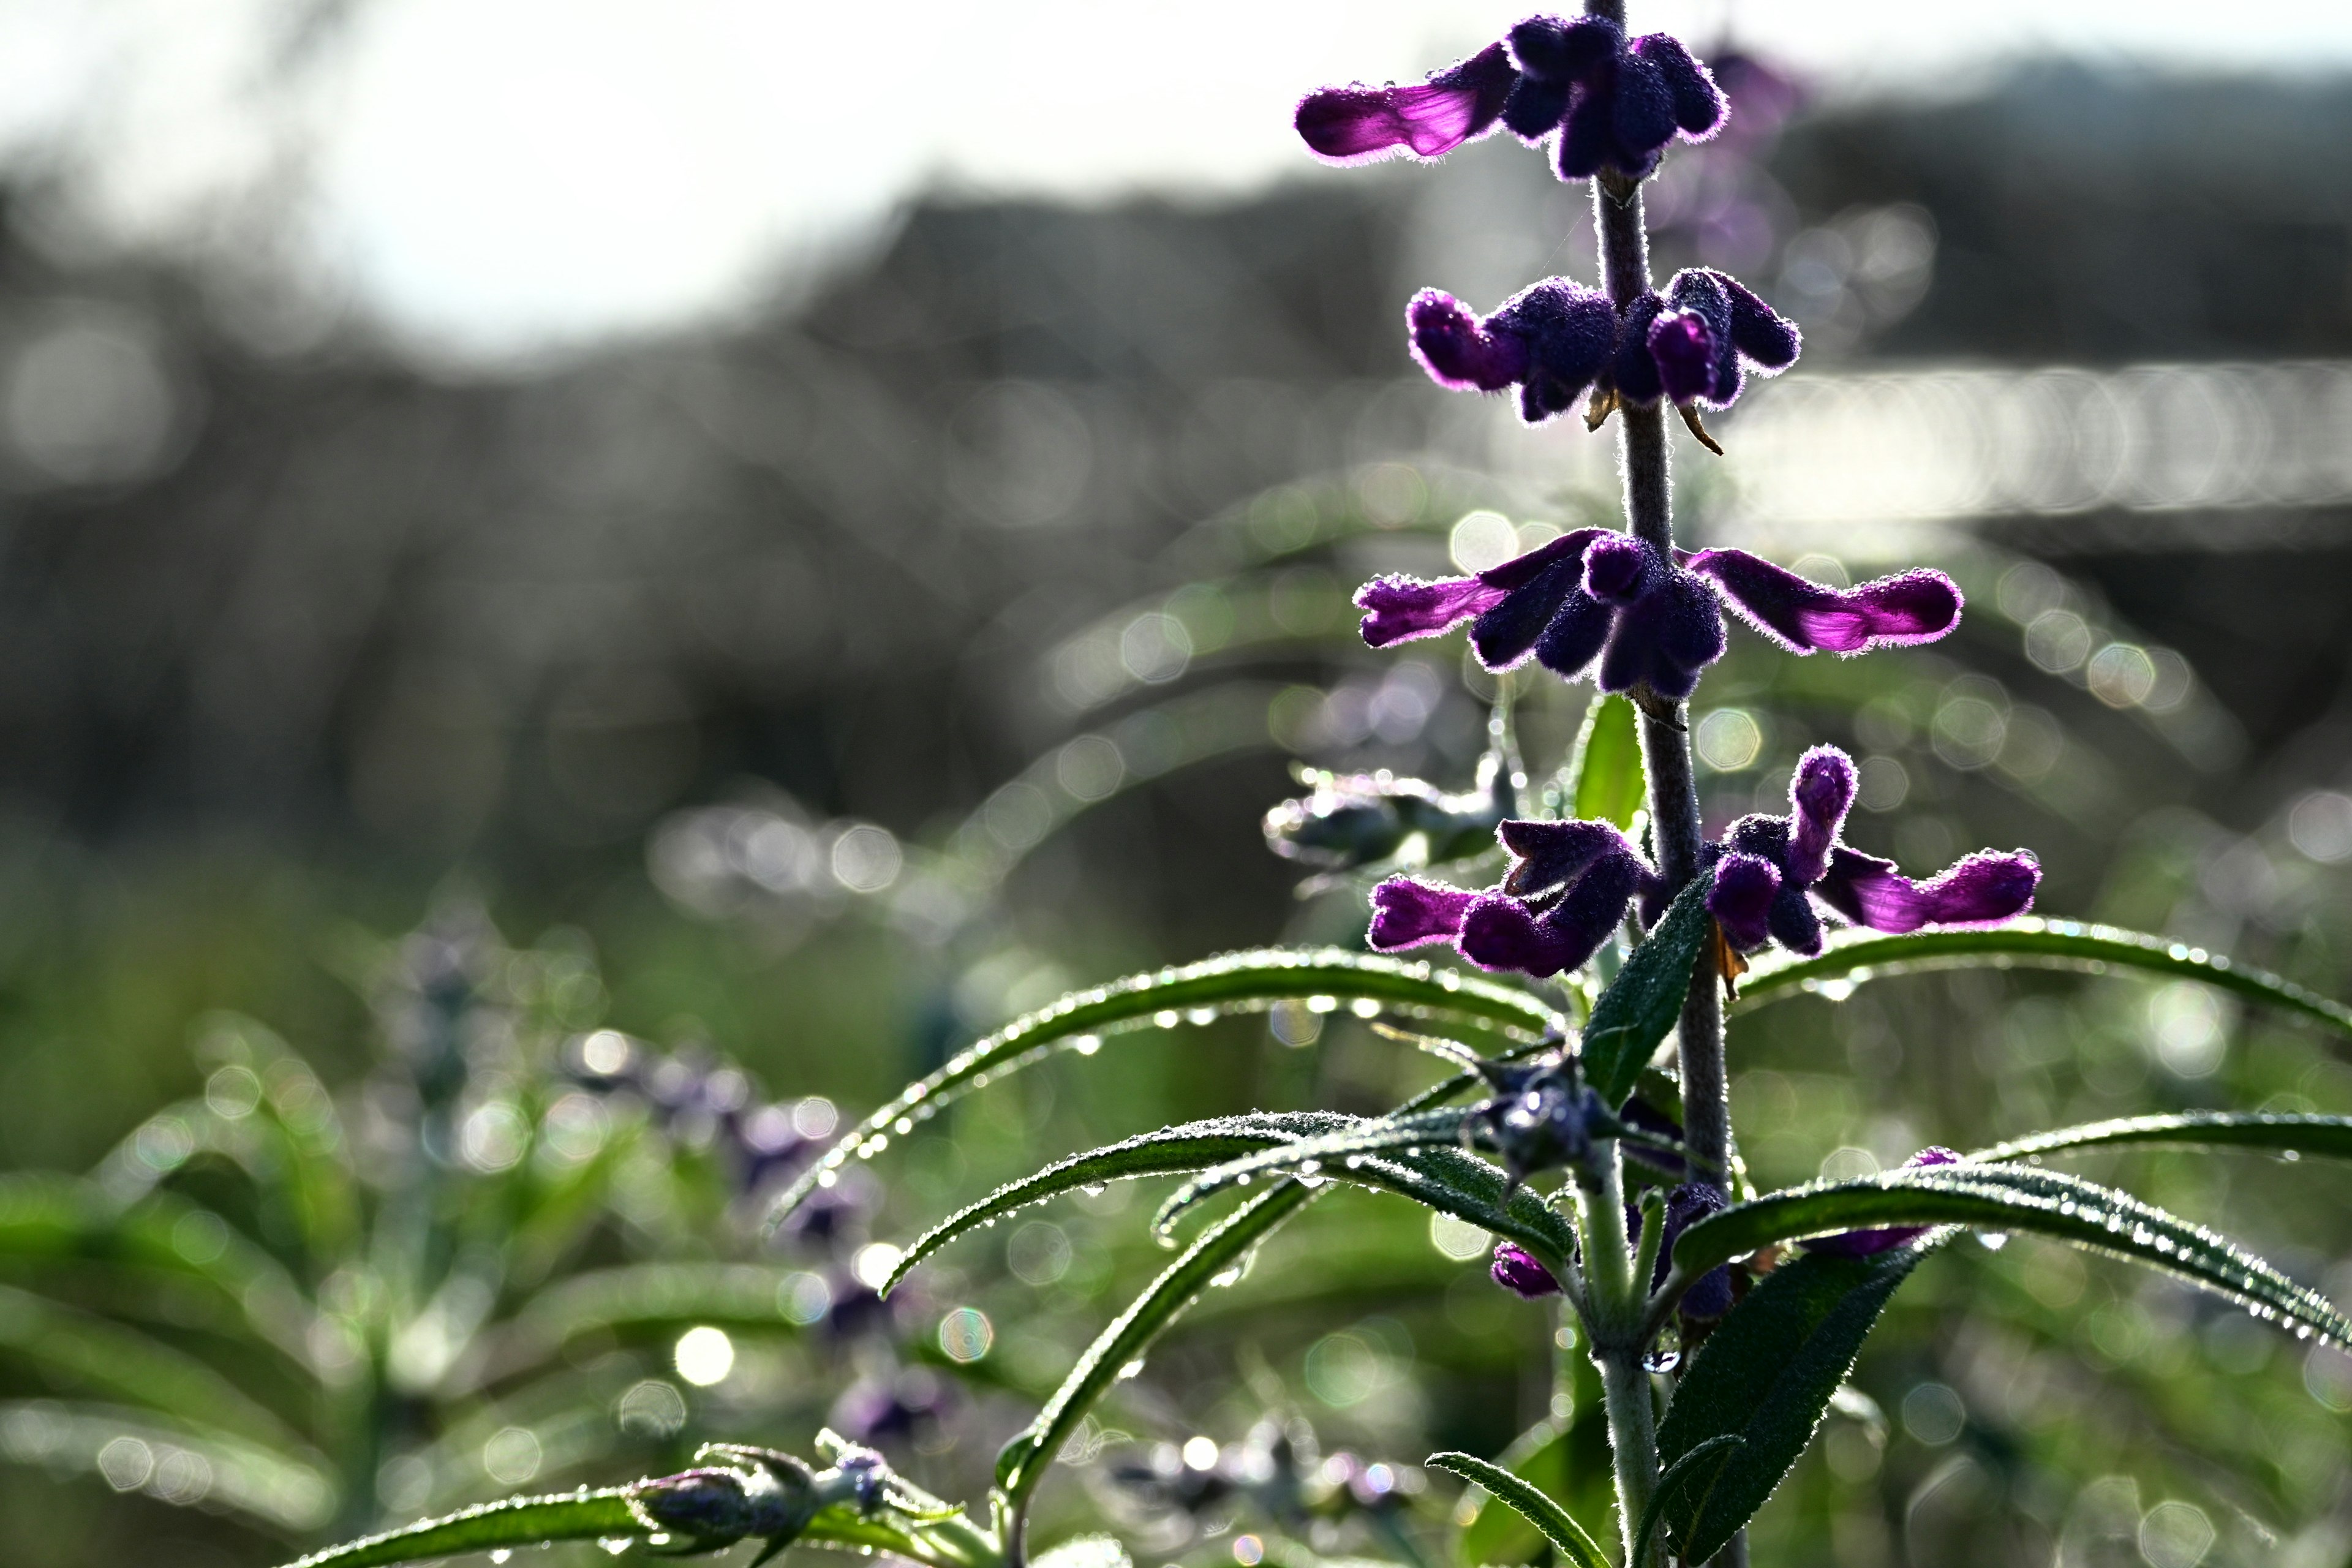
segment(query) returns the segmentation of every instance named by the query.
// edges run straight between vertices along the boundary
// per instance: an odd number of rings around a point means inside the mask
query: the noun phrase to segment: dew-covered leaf
[[[1458,1110],[1434,1110],[1409,1115],[1366,1119],[1348,1118],[1348,1126],[1314,1137],[1283,1141],[1234,1156],[1183,1184],[1163,1205],[1153,1219],[1154,1233],[1165,1235],[1181,1214],[1209,1196],[1271,1173],[1313,1177],[1322,1174],[1324,1164],[1380,1153],[1399,1153],[1455,1143],[1467,1113]]]
[[[1688,1279],[1772,1243],[1866,1228],[1957,1225],[1991,1232],[2035,1233],[2155,1267],[2237,1300],[2260,1318],[2279,1321],[2302,1337],[2320,1336],[2340,1345],[2352,1344],[2352,1326],[2327,1300],[2229,1240],[2121,1192],[2060,1173],[2024,1167],[1967,1162],[1955,1164],[1900,1168],[1864,1181],[1802,1185],[1734,1206],[1686,1228],[1673,1248],[1675,1273]]]
[[[216,1430],[157,1418],[155,1412],[110,1405],[44,1400],[0,1405],[0,1454],[16,1462],[100,1476],[121,1490],[138,1490],[161,1501],[236,1512],[278,1531],[299,1534],[315,1531],[330,1519],[337,1498],[334,1481],[310,1460]]]
[[[1890,975],[1962,967],[2035,967],[2097,973],[2132,971],[2196,980],[2344,1033],[2352,1034],[2352,1008],[2268,972],[2160,936],[2108,926],[2025,917],[1995,928],[1885,934],[1855,927],[1832,935],[1822,954],[1807,959],[1778,952],[1759,961],[1740,981],[1741,1003],[1749,1005],[1805,992],[1842,1000],[1857,984]]]
[[[871,1157],[958,1097],[1061,1049],[1096,1049],[1108,1035],[1260,1008],[1285,1000],[1353,1002],[1413,1017],[1464,1017],[1532,1037],[1560,1024],[1549,1006],[1524,991],[1444,968],[1338,950],[1255,950],[1137,976],[1071,994],[997,1031],[913,1085],[843,1136],[783,1194],[771,1211],[772,1222],[780,1219],[853,1160]]]
[[[2295,1113],[2200,1112],[2125,1118],[2057,1130],[2002,1143],[1972,1154],[1973,1159],[1991,1163],[2038,1159],[2042,1155],[2126,1145],[2242,1149],[2293,1156],[2306,1154],[2352,1160],[2352,1118]]]
[[[1424,1463],[1431,1468],[1444,1469],[1480,1487],[1530,1522],[1552,1543],[1563,1560],[1577,1568],[1611,1568],[1607,1556],[1561,1505],[1512,1470],[1461,1452],[1433,1454]]]
[[[1635,949],[1596,1001],[1582,1035],[1581,1057],[1586,1080],[1610,1106],[1620,1104],[1632,1091],[1654,1049],[1678,1021],[1697,959],[1705,947],[1713,922],[1706,908],[1706,880],[1696,878],[1675,898],[1645,941]]]
[[[1680,1551],[1692,1562],[1707,1562],[1753,1516],[1805,1449],[1887,1300],[1915,1266],[1923,1249],[1916,1244],[1862,1259],[1813,1252],[1780,1266],[1747,1294],[1712,1332],[1681,1375],[1658,1435],[1660,1459],[1670,1465],[1712,1438],[1732,1436],[1742,1439],[1717,1474],[1703,1505],[1683,1513],[1675,1534]]]

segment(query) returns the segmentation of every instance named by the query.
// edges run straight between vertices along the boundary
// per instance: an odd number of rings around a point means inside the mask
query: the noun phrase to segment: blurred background
[[[1050,1153],[1245,1103],[1380,1106],[1433,1069],[1346,1016],[1228,1020],[1047,1068],[973,1104],[809,1234],[760,1241],[756,1197],[804,1148],[980,1033],[1073,985],[1264,941],[1356,941],[1360,890],[1268,854],[1259,826],[1301,764],[1471,782],[1495,686],[1447,639],[1375,658],[1355,641],[1347,595],[1374,571],[1477,569],[1614,508],[1611,443],[1432,387],[1404,355],[1402,302],[1426,283],[1486,307],[1546,272],[1592,275],[1586,200],[1503,137],[1433,165],[1320,171],[1291,142],[1289,104],[1323,82],[1413,77],[1496,36],[1517,5],[1363,4],[853,8],[228,0],[205,7],[12,0],[0,34],[0,1168],[97,1176],[16,1189],[0,1221],[46,1238],[0,1271],[0,1500],[19,1563],[251,1564],[421,1510],[661,1466],[709,1436],[806,1445],[820,1418],[898,1444],[912,1469],[959,1496],[1157,1257],[1114,1193],[953,1252],[895,1317],[870,1304],[877,1246]],[[1804,324],[1805,360],[1719,423],[1727,458],[1677,446],[1685,536],[1759,549],[1827,581],[1941,563],[1971,596],[1955,639],[1855,663],[1785,660],[1739,631],[1695,720],[1710,820],[1774,806],[1803,747],[1833,740],[1864,761],[1855,841],[1923,873],[1980,844],[2037,849],[2048,913],[2122,921],[2238,954],[2341,996],[2352,973],[2352,21],[2335,5],[1979,5],[1926,15],[1788,0],[1635,6],[1691,39],[1734,99],[1726,135],[1671,157],[1648,197],[1660,263],[1731,269]],[[2352,1547],[2352,1361],[2271,1342],[2210,1301],[2027,1243],[1937,1259],[1904,1295],[1845,1411],[1758,1527],[1760,1563],[2343,1563]],[[1055,1485],[1064,1521],[1102,1506],[1162,1562],[1255,1564],[1269,1551],[1268,1477],[1294,1477],[1296,1551],[1395,1559],[1441,1551],[1452,1493],[1408,1468],[1433,1446],[1493,1453],[1553,1415],[1560,1489],[1598,1503],[1597,1436],[1542,1386],[1543,1316],[1486,1286],[1477,1247],[1401,1208],[1340,1197],[1154,1361]],[[1963,974],[1789,1003],[1734,1025],[1742,1135],[1759,1180],[1791,1181],[2102,1114],[2194,1104],[2352,1109],[2352,1080],[2330,1042],[2181,986]],[[2113,1173],[2334,1288],[2352,1232],[2329,1173],[2131,1155]],[[255,1250],[226,1321],[129,1300],[50,1203],[149,1201],[203,1199],[142,1268],[205,1272]],[[102,1371],[131,1320],[194,1403],[160,1415]],[[1516,714],[1530,768],[1557,767],[1585,693],[1532,689]],[[682,1258],[705,1295],[610,1305]],[[1490,1525],[1480,1562],[1530,1561],[1538,1547]],[[1291,1247],[1360,1265],[1285,1275]]]

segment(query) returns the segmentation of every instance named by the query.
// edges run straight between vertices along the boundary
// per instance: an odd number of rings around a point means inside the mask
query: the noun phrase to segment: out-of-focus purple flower
[[[1328,162],[1349,164],[1396,154],[1434,158],[1489,131],[1499,121],[1529,144],[1555,138],[1554,165],[1562,179],[1585,179],[1605,170],[1633,180],[1653,172],[1664,148],[1676,138],[1704,141],[1723,125],[1728,108],[1714,79],[1677,38],[1663,33],[1628,38],[1619,25],[1592,16],[1569,19],[1538,16],[1516,25],[1506,39],[1412,87],[1325,89],[1300,101],[1294,123],[1313,153]]]
[[[1748,372],[1772,375],[1794,363],[1801,348],[1800,330],[1736,279],[1713,268],[1693,268],[1675,273],[1664,292],[1646,292],[1628,307],[1609,370],[1609,380],[1622,401],[1644,407],[1662,399],[1682,406],[1727,407],[1737,399]]]
[[[1679,700],[1694,689],[1700,670],[1721,656],[1725,642],[1719,598],[1787,651],[1853,653],[1936,640],[1957,626],[1962,598],[1942,574],[1920,570],[1842,590],[1819,585],[1741,550],[1709,550],[1672,564],[1651,545],[1613,531],[1583,528],[1470,578],[1427,581],[1393,574],[1372,580],[1354,596],[1364,611],[1361,636],[1374,648],[1439,634],[1471,620],[1470,641],[1483,666],[1498,671],[1533,658],[1571,681],[1591,670],[1603,691],[1627,691],[1642,684],[1662,698]]]
[[[888,1375],[864,1380],[852,1385],[835,1403],[828,1417],[828,1426],[863,1444],[911,1438],[942,1415],[949,1393],[939,1378],[926,1368],[902,1368]]]
[[[1677,1185],[1667,1193],[1661,1244],[1650,1282],[1653,1290],[1662,1284],[1670,1269],[1672,1250],[1677,1239],[1690,1225],[1724,1210],[1728,1203],[1723,1189],[1710,1183],[1693,1183]],[[1678,1306],[1685,1317],[1710,1321],[1723,1316],[1732,1306],[1732,1284],[1727,1266],[1717,1266],[1687,1288]],[[1627,1210],[1629,1228],[1639,1226],[1639,1212],[1629,1205]]]
[[[1822,1251],[1850,1258],[1871,1257],[1907,1243],[1926,1232],[1927,1226],[1895,1226],[1853,1231],[1812,1239],[1803,1244],[1808,1250]],[[1941,1146],[1931,1146],[1916,1152],[1900,1168],[1910,1169],[1962,1163],[1962,1155]]]
[[[1634,894],[1654,880],[1654,875],[1621,832],[1606,822],[1508,820],[1496,834],[1516,862],[1498,888],[1479,894],[1395,877],[1373,889],[1370,946],[1386,952],[1439,941],[1450,941],[1465,959],[1482,968],[1545,976],[1582,966],[1622,921]]]
[[[1495,1282],[1524,1299],[1534,1300],[1560,1293],[1561,1288],[1558,1280],[1543,1264],[1524,1249],[1506,1241],[1495,1247],[1491,1267],[1491,1276]]]
[[[1452,389],[1498,392],[1517,385],[1521,418],[1533,425],[1570,410],[1608,367],[1619,340],[1619,316],[1606,295],[1562,278],[1550,278],[1528,287],[1482,319],[1446,292],[1423,289],[1408,305],[1407,319],[1412,353],[1434,380]]]
[[[1318,90],[1299,101],[1294,125],[1312,153],[1323,161],[1341,164],[1367,163],[1397,154],[1432,160],[1493,130],[1519,74],[1499,42],[1428,78],[1424,84],[1373,89],[1360,85]]]
[[[1845,847],[1837,838],[1855,795],[1856,773],[1850,757],[1833,746],[1817,746],[1804,754],[1792,776],[1789,816],[1751,815],[1734,824],[1722,839],[1702,847],[1701,872],[1714,878],[1706,903],[1728,942],[1741,952],[1754,952],[1773,941],[1799,954],[1820,952],[1824,931],[1812,898],[1852,922],[1895,934],[1927,927],[1994,924],[2030,909],[2041,872],[2029,853],[1976,852],[1927,882],[1904,878],[1890,862]]]

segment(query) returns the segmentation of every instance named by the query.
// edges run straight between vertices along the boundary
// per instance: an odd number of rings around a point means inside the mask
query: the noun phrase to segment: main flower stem
[[[1579,1173],[1577,1219],[1586,1266],[1591,1354],[1601,1373],[1623,1546],[1630,1568],[1644,1568],[1632,1563],[1634,1531],[1654,1491],[1657,1476],[1654,1411],[1642,1331],[1648,1281],[1635,1279],[1625,1222],[1621,1158],[1614,1142],[1597,1146],[1590,1167]]]

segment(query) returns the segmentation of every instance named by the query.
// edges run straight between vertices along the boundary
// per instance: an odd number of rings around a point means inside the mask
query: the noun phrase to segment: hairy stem
[[[1655,1485],[1657,1471],[1654,1413],[1649,1377],[1643,1364],[1648,1339],[1643,1328],[1648,1282],[1636,1277],[1625,1223],[1621,1160],[1614,1143],[1599,1145],[1577,1184],[1577,1218],[1589,1293],[1587,1330],[1591,1339],[1591,1353],[1601,1374],[1622,1541],[1630,1562],[1634,1532]]]

